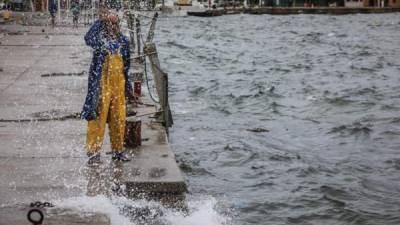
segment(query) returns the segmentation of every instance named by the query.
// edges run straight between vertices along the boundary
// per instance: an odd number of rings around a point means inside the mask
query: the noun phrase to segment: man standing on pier
[[[107,0],[101,3],[100,15],[100,19],[95,22],[85,36],[85,41],[88,46],[94,49],[92,62],[90,68],[88,82],[88,92],[81,116],[84,119],[88,120],[87,139],[86,143],[88,159],[88,164],[91,165],[100,163],[100,152],[103,141],[106,123],[108,122],[110,134],[112,153],[112,159],[125,162],[130,160],[123,152],[123,146],[125,131],[126,108],[125,107],[125,96],[131,98],[133,94],[132,84],[128,75],[130,64],[130,57],[129,42],[127,38],[121,34],[119,26],[118,7],[113,0]]]
[[[70,11],[72,12],[73,18],[73,26],[74,28],[78,28],[79,18],[80,11],[80,7],[79,0],[76,0],[71,2],[71,7]]]
[[[55,0],[49,0],[49,7],[48,7],[51,18],[51,24],[54,29],[55,26],[55,19],[58,8],[57,10],[57,1]]]

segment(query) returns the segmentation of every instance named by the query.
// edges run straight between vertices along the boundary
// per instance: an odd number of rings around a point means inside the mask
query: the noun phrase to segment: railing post
[[[141,46],[141,39],[140,35],[141,31],[140,24],[139,16],[135,16],[136,28],[136,34],[137,44],[136,42],[137,46],[137,53],[139,57],[141,54],[140,50]]]
[[[133,15],[129,10],[128,15],[128,25],[130,37],[130,42],[132,51],[130,52],[134,53],[135,46],[134,33],[134,17]]]
[[[169,135],[168,128],[172,126],[172,116],[170,112],[169,104],[169,100],[168,93],[169,93],[168,88],[168,74],[166,73],[164,73],[162,77],[163,77],[163,98],[162,96],[163,101],[163,105],[162,107],[163,111],[163,115],[164,125],[166,129],[167,135]]]

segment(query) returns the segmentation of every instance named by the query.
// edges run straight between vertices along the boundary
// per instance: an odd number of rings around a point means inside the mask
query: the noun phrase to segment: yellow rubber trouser
[[[87,140],[87,149],[88,153],[98,153],[102,146],[105,130],[106,123],[108,122],[109,126],[110,138],[112,151],[117,152],[122,152],[124,139],[125,129],[126,110],[125,101],[125,80],[123,70],[123,62],[122,57],[118,54],[110,54],[106,57],[102,72],[101,89],[101,96],[99,100],[98,110],[99,114],[98,118],[95,120],[88,121]]]

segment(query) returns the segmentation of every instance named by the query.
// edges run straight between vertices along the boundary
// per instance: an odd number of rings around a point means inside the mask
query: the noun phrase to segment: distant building
[[[363,0],[345,0],[345,7],[363,7],[364,3]]]
[[[27,5],[29,9],[30,7],[31,1],[34,8],[34,11],[39,12],[47,12],[48,10],[48,6],[49,0],[24,0],[26,6]],[[58,1],[60,1],[60,6],[61,10],[69,10],[71,3],[72,0],[60,0]],[[89,0],[85,0],[85,2],[89,2],[87,4],[91,5],[91,1]],[[57,1],[57,0],[55,0],[58,5]],[[15,0],[13,1],[17,1],[19,0]],[[84,2],[82,0],[80,1]]]
[[[11,0],[9,3],[12,10],[19,11],[23,11],[26,7],[25,1],[23,0]]]
[[[393,7],[400,8],[400,0],[389,0],[388,2],[388,6],[391,7]]]
[[[33,2],[34,8],[35,6],[35,11],[47,11],[47,8],[48,0],[34,0]]]
[[[293,4],[291,4],[295,7],[328,7],[329,5],[329,1],[327,0],[292,0]]]
[[[400,8],[400,0],[363,0],[363,6],[366,7],[389,7]]]

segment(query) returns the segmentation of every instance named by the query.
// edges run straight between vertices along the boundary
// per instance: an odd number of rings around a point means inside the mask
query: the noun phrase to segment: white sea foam
[[[209,198],[198,200],[193,200],[188,202],[189,212],[190,212],[188,216],[185,216],[181,213],[175,213],[171,212],[167,213],[166,218],[167,221],[174,225],[225,225],[232,224],[232,220],[228,216],[222,215],[215,209],[217,202],[215,198]]]
[[[82,212],[91,213],[101,213],[106,215],[110,218],[112,225],[130,225],[134,224],[130,222],[129,218],[122,216],[119,209],[117,205],[113,204],[112,200],[111,200],[104,196],[99,196],[93,197],[83,196],[81,197],[77,197],[59,200],[55,202],[55,206],[63,208],[68,208]]]
[[[217,200],[211,197],[207,197],[200,200],[189,200],[188,205],[189,213],[184,213],[180,211],[165,208],[157,202],[153,202],[142,200],[132,200],[122,197],[114,197],[110,198],[103,196],[97,196],[93,197],[85,196],[77,197],[58,200],[54,202],[57,207],[67,208],[84,213],[99,213],[107,215],[110,219],[112,225],[136,225],[135,220],[141,219],[140,224],[145,224],[146,219],[154,220],[155,219],[163,224],[170,225],[228,225],[232,224],[232,220],[227,216],[221,214],[216,210]],[[127,208],[138,209],[144,209],[145,215],[133,215],[123,211]],[[138,213],[143,212],[140,210],[132,211]]]

